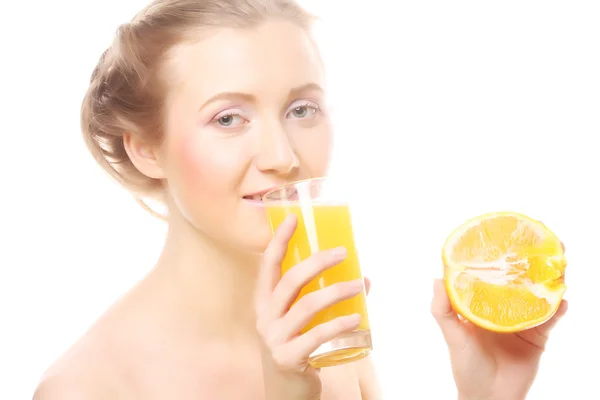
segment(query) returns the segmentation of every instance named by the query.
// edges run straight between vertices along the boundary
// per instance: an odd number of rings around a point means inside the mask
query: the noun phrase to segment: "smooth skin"
[[[364,290],[359,282],[345,283],[315,293],[288,310],[291,300],[307,280],[344,259],[344,250],[326,250],[301,263],[283,277],[279,276],[280,262],[296,222],[292,218],[272,236],[263,208],[247,196],[295,180],[327,175],[332,143],[332,131],[325,94],[325,78],[319,54],[310,36],[296,25],[282,21],[270,21],[249,30],[217,29],[205,33],[199,41],[174,48],[161,74],[168,85],[164,140],[158,146],[129,131],[124,134],[124,145],[135,167],[150,178],[163,180],[166,191],[169,229],[162,252],[153,270],[106,312],[44,375],[34,395],[35,400],[223,399],[276,400],[376,400],[382,398],[370,357],[357,362],[317,371],[306,365],[310,351],[337,333],[353,329],[359,322],[352,317],[341,317],[298,337],[299,327],[321,308]],[[525,393],[535,375],[544,341],[538,338],[538,346],[487,335],[458,322],[441,287],[437,286],[433,309],[448,344],[457,386],[463,399],[508,399],[505,386],[512,385],[518,394]],[[516,342],[522,347],[510,347]]]
[[[441,330],[448,347],[454,379],[456,384],[459,400],[525,400],[538,372],[540,361],[551,331],[565,314],[568,308],[568,302],[563,300],[553,317],[542,325],[520,332],[511,334],[491,332],[478,327],[459,317],[452,307],[443,282],[439,279],[434,281],[434,294],[431,306],[431,311]]]
[[[109,309],[69,351],[48,370],[36,391],[35,400],[104,399],[202,399],[373,400],[381,398],[370,358],[319,372],[305,366],[311,350],[338,332],[350,329],[358,322],[344,317],[295,339],[302,323],[324,307],[365,290],[363,282],[345,283],[315,293],[288,311],[291,299],[311,276],[343,260],[343,254],[326,250],[302,262],[280,280],[280,261],[294,227],[293,221],[273,237],[262,203],[250,200],[247,196],[295,180],[327,175],[333,137],[325,93],[324,71],[315,44],[306,32],[292,23],[274,20],[248,30],[220,29],[205,31],[199,41],[174,48],[162,74],[168,85],[164,141],[157,146],[132,133],[125,133],[124,142],[128,155],[138,170],[147,176],[164,181],[169,209],[167,239],[157,264],[142,281]]]

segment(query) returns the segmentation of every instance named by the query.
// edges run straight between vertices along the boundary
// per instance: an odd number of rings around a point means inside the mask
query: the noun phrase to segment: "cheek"
[[[172,166],[170,175],[168,179],[172,194],[183,209],[184,207],[193,214],[195,209],[220,208],[217,199],[223,200],[227,196],[231,177],[227,173],[232,167],[227,168],[228,159],[222,157],[218,157],[213,145],[202,140],[196,135],[188,135],[175,145],[171,154]]]
[[[219,170],[214,160],[198,140],[186,138],[181,143],[175,157],[182,185],[188,187],[207,186],[213,186],[219,179],[215,176]]]
[[[314,128],[295,137],[294,144],[298,156],[301,160],[304,167],[308,169],[313,177],[326,175],[329,167],[333,145],[333,137],[331,125],[328,121],[317,128]]]

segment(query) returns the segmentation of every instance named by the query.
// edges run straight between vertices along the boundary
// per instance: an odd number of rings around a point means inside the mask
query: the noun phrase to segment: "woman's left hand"
[[[511,334],[496,333],[482,329],[468,322],[462,322],[452,307],[442,280],[436,280],[434,284],[434,293],[431,310],[442,332],[448,347],[459,400],[524,400],[537,374],[540,361],[550,332],[567,310],[567,301],[563,300],[554,316],[544,324],[528,330]]]

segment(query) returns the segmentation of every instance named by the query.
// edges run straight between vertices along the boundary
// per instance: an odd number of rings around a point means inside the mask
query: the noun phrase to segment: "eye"
[[[230,114],[222,116],[221,117],[217,119],[217,123],[222,126],[225,127],[229,127],[240,123],[244,123],[243,118],[242,119],[239,115],[233,114]]]
[[[245,124],[247,121],[241,116],[235,112],[229,112],[224,114],[218,115],[213,121],[220,126],[226,128],[237,126]]]
[[[286,118],[298,119],[302,119],[311,118],[319,112],[320,108],[316,104],[307,102],[300,104],[293,104],[291,110],[286,114]]]

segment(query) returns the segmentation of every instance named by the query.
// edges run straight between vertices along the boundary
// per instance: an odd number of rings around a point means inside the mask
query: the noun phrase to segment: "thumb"
[[[369,293],[371,288],[371,282],[369,278],[365,276],[364,278],[365,294],[368,296]]]
[[[452,308],[449,297],[448,296],[443,281],[439,279],[435,279],[433,289],[434,293],[431,305],[431,312],[441,330],[447,344],[450,349],[457,348],[463,349],[468,340],[468,334],[463,323],[459,319],[456,313]]]
[[[552,318],[543,324],[537,327],[538,332],[543,336],[547,337],[550,332],[556,325],[565,314],[568,308],[568,301],[563,299],[556,312],[552,317]]]

